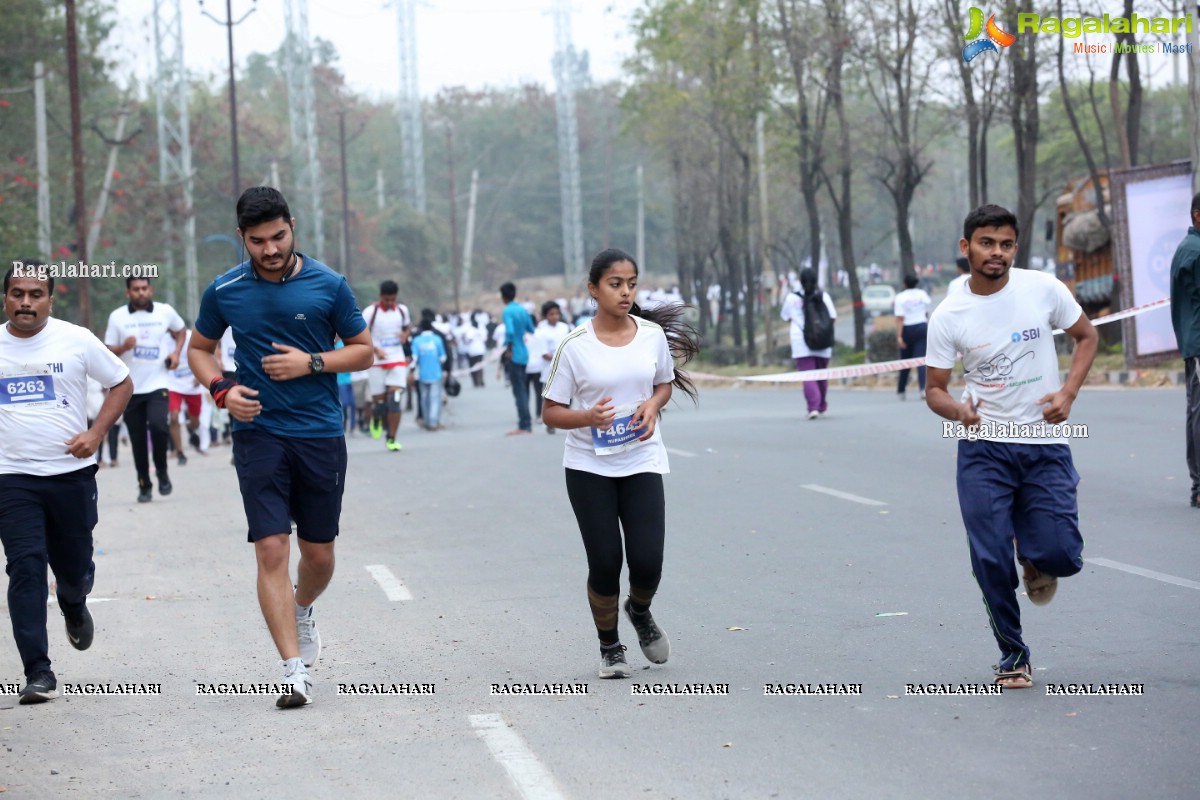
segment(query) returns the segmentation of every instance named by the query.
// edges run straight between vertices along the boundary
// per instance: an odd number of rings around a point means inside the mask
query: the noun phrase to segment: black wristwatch
[[[311,374],[319,374],[323,372],[324,368],[324,364],[323,357],[319,354],[310,354],[310,360],[309,365]]]

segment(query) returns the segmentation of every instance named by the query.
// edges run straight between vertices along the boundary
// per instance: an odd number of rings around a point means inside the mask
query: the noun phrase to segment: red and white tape
[[[781,383],[801,382],[859,377],[908,369],[925,365],[925,357],[914,358],[851,366],[766,375],[741,377],[734,379],[752,382]],[[1102,325],[1132,317],[1170,304],[1170,298],[1165,298],[1127,309],[1092,320],[1094,326]],[[1053,331],[1055,335],[1063,333],[1062,329]]]

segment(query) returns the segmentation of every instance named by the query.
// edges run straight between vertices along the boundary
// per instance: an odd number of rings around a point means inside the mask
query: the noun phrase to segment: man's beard
[[[984,267],[988,266],[986,262],[978,267],[972,266],[970,274],[978,274],[987,280],[998,281],[1005,277],[1009,270],[1011,263],[1007,264],[1002,263],[1002,267],[1000,272],[996,274],[992,274],[988,272],[984,271]]]
[[[267,272],[283,272],[293,265],[295,257],[295,249],[293,246],[281,260],[278,265],[272,266],[268,266],[258,260],[251,257],[252,264],[256,269]]]
[[[148,308],[153,300],[148,297],[143,299],[135,299],[131,300],[131,304],[135,310],[144,310]]]

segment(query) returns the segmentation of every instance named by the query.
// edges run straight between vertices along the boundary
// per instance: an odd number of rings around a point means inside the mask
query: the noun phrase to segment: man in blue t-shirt
[[[233,420],[234,459],[249,528],[248,538],[256,547],[259,604],[283,663],[285,683],[291,689],[277,700],[278,708],[297,707],[311,702],[312,683],[306,670],[318,661],[321,641],[312,617],[312,605],[332,578],[347,460],[336,374],[367,369],[373,361],[373,349],[368,329],[345,278],[325,265],[294,250],[294,219],[282,194],[269,186],[247,189],[237,203],[238,229],[249,259],[216,279],[205,291],[188,351],[189,363],[198,383],[209,388],[218,407],[228,409]],[[214,353],[226,328],[232,328],[238,357],[236,379],[223,377]],[[298,582],[294,590],[289,574],[291,525],[294,520],[299,544]],[[346,346],[334,350],[335,334]]]
[[[525,335],[534,333],[535,329],[529,312],[519,304],[515,302],[516,288],[512,282],[506,282],[500,288],[500,294],[506,305],[503,311],[503,320],[506,348],[504,356],[518,413],[518,427],[506,435],[523,435],[532,433],[532,420],[530,415],[528,385],[526,374],[529,355],[524,339]]]

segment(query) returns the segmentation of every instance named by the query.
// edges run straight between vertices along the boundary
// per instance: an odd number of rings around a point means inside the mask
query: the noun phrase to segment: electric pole
[[[223,21],[203,9],[204,0],[199,0],[201,13],[227,29],[227,42],[229,81],[231,147],[232,175],[232,195],[235,202],[241,194],[240,177],[235,70],[233,39],[233,27],[244,21],[256,9],[253,7],[234,22],[232,15],[231,0],[226,0],[226,17]]]
[[[572,285],[580,279],[584,268],[579,155],[579,140],[575,93],[579,81],[580,61],[571,43],[570,16],[570,0],[556,0],[554,11],[556,42],[556,51],[553,61],[556,83],[556,100],[563,244],[564,272],[567,285]]]

